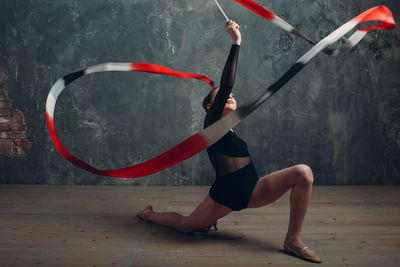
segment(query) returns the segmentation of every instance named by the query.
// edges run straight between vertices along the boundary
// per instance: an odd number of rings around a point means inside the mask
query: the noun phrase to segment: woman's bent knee
[[[314,180],[313,174],[311,169],[308,165],[304,164],[300,164],[295,166],[295,169],[298,176],[301,180],[301,181],[306,182],[310,184],[313,184]]]

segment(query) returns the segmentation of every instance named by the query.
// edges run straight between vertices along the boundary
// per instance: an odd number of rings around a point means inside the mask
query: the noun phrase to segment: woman
[[[169,227],[184,233],[190,233],[204,229],[208,230],[213,226],[217,231],[217,220],[227,215],[233,210],[237,211],[247,208],[256,208],[271,204],[291,188],[290,203],[290,217],[288,231],[283,245],[284,250],[295,254],[306,260],[314,262],[322,262],[320,256],[305,246],[300,237],[303,222],[311,195],[313,180],[312,170],[306,165],[298,165],[269,174],[258,180],[257,175],[245,142],[236,135],[233,131],[229,131],[225,136],[207,150],[211,162],[216,172],[216,179],[204,201],[188,216],[173,212],[156,213],[151,206],[146,206],[143,211],[138,213],[138,217],[146,221],[152,222]],[[203,107],[207,113],[204,124],[205,128],[218,120],[223,116],[235,110],[237,106],[236,102],[231,93],[232,88],[234,84],[238,54],[241,42],[241,35],[238,24],[231,20],[226,20],[226,30],[231,37],[233,42],[222,76],[220,86],[214,89],[204,98]]]

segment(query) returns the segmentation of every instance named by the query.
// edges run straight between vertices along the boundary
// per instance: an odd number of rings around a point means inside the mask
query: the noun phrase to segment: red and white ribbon
[[[301,33],[293,26],[269,10],[263,7],[252,0],[234,0],[240,4],[262,17],[284,30],[295,35],[313,45],[315,45],[315,43],[303,34]],[[375,26],[369,28],[356,31],[349,39],[345,39],[344,44],[339,47],[335,49],[331,49],[327,47],[322,51],[327,54],[332,55],[336,55],[342,52],[347,51],[354,47],[366,35],[369,30],[374,29]],[[394,19],[392,22],[388,22],[389,24],[394,23]],[[342,35],[339,39],[344,37]]]
[[[275,14],[258,4],[251,0],[235,0],[235,1],[264,18],[282,29],[295,35],[308,42],[313,45],[315,45],[315,43],[313,42],[307,37],[295,29],[296,28]]]
[[[240,106],[233,112],[225,116],[213,124],[183,141],[169,150],[152,159],[126,168],[110,170],[101,170],[94,167],[74,156],[64,147],[56,135],[54,127],[54,111],[57,98],[67,85],[79,78],[85,75],[97,72],[110,71],[138,71],[155,73],[173,76],[183,78],[194,78],[208,83],[213,86],[212,80],[204,75],[185,73],[179,72],[157,65],[142,63],[107,63],[87,68],[83,70],[69,74],[58,80],[51,89],[46,102],[46,114],[48,126],[51,138],[56,148],[64,158],[77,167],[95,174],[106,176],[126,178],[132,178],[146,176],[155,173],[178,163],[196,154],[212,145],[225,135],[226,133],[257,108],[283,86],[293,77],[314,57],[319,53],[337,41],[361,23],[369,21],[380,21],[381,23],[371,27],[359,30],[352,36],[349,40],[354,47],[371,29],[390,29],[396,27],[392,14],[388,8],[384,6],[377,6],[366,11],[351,20],[337,29],[315,45],[306,53],[285,73],[274,83],[266,89],[262,91],[250,101]]]

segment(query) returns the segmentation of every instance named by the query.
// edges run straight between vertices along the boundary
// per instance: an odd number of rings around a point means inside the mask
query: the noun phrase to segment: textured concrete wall
[[[8,79],[4,86],[15,107],[24,114],[27,127],[26,137],[33,143],[27,155],[0,154],[0,183],[99,184],[184,185],[208,185],[213,182],[214,174],[205,152],[166,170],[148,177],[132,180],[99,177],[74,168],[57,153],[49,137],[45,121],[45,101],[50,88],[59,77],[85,67],[105,62],[147,62],[164,65],[178,70],[205,74],[218,81],[230,46],[230,40],[224,31],[224,20],[212,0],[31,0],[0,1],[0,71],[7,75]],[[315,184],[332,185],[367,184],[400,184],[400,92],[400,29],[389,31],[375,31],[351,52],[335,57],[320,55],[279,92],[235,129],[248,143],[254,161],[261,175],[298,163],[306,163],[314,169]],[[200,102],[209,89],[201,82],[140,73],[105,73],[87,76],[74,83],[63,92],[58,101],[55,113],[56,130],[64,145],[73,153],[99,168],[119,168],[151,158],[201,129],[204,116]],[[229,16],[241,23],[243,39],[235,88],[236,97],[241,104],[274,81],[310,48],[308,44],[286,33],[230,0],[220,1]],[[314,40],[319,40],[355,15],[377,4],[371,0],[257,0],[262,4],[293,24],[301,31]],[[386,5],[394,12],[395,18],[400,18],[400,5],[397,0],[378,1]]]

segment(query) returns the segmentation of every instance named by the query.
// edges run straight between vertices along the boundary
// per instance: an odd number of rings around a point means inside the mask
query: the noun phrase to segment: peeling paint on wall
[[[31,144],[30,140],[27,140],[25,135],[27,127],[25,121],[23,113],[19,110],[15,108],[12,100],[8,96],[8,92],[3,88],[7,77],[5,74],[0,72],[0,154],[13,155],[23,155],[28,154]]]

